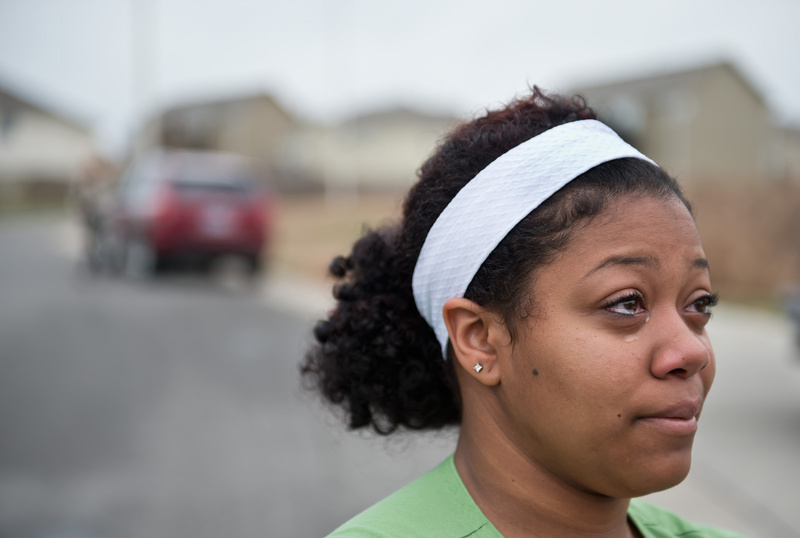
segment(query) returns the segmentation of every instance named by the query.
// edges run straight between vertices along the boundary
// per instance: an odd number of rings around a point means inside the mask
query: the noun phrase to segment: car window
[[[185,194],[200,193],[242,194],[254,191],[253,186],[249,181],[245,181],[238,179],[205,179],[201,181],[194,180],[190,178],[182,178],[172,181],[173,186],[180,192]]]

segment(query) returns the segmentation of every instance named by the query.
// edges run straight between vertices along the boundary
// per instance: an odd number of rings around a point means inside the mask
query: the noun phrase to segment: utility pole
[[[133,140],[133,157],[137,159],[141,157],[151,148],[161,145],[161,117],[154,97],[157,74],[157,0],[130,0],[132,60],[133,70],[134,115]]]

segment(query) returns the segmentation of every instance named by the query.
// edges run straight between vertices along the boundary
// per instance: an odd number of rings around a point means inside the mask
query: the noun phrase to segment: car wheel
[[[212,278],[218,286],[229,291],[244,291],[251,287],[253,281],[251,264],[247,258],[241,256],[227,255],[222,255],[213,260],[211,267]]]
[[[106,230],[101,229],[94,234],[87,248],[86,258],[89,269],[94,273],[118,274],[123,270],[124,252],[119,237]]]
[[[146,280],[152,277],[155,272],[157,259],[155,252],[151,246],[144,240],[131,240],[126,245],[124,261],[124,271],[126,276],[135,280]]]
[[[263,259],[261,255],[252,255],[247,258],[248,262],[249,272],[251,279],[256,279],[260,278],[265,272],[266,268],[266,264]]]

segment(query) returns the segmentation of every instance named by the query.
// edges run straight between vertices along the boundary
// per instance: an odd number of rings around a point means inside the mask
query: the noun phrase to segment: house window
[[[612,128],[627,142],[636,147],[641,147],[641,143],[644,133],[647,119],[645,109],[642,102],[632,97],[623,95],[618,97],[612,101],[609,107],[607,121]]]
[[[9,139],[16,123],[17,119],[17,110],[9,105],[0,109],[0,139],[5,140]]]

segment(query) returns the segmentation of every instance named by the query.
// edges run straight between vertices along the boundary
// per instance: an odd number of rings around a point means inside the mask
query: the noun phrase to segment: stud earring
[[[479,364],[481,363],[476,363],[476,365],[472,368],[477,372],[475,373],[480,373],[480,372],[483,368],[483,366]]]

